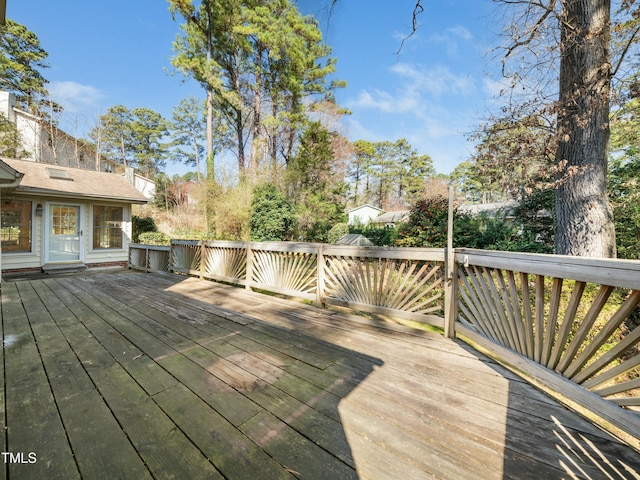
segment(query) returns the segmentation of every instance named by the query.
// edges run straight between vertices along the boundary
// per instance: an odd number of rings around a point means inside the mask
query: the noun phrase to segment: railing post
[[[246,278],[245,289],[251,291],[251,286],[250,284],[252,280],[253,270],[253,253],[252,244],[249,242],[247,242],[246,251]]]
[[[317,275],[316,296],[316,300],[317,304],[320,308],[324,307],[324,300],[325,278],[325,262],[323,250],[323,246],[318,244],[317,257]]]
[[[453,247],[453,213],[454,191],[453,186],[449,186],[448,214],[447,231],[447,245],[445,259],[445,320],[444,325],[445,329],[444,333],[446,338],[455,338],[455,325],[458,307],[457,300],[457,286],[458,282],[455,261],[455,253]]]
[[[200,240],[199,244],[200,250],[200,258],[199,273],[199,277],[200,281],[205,279],[206,265],[205,257],[206,253],[205,241],[204,240]]]
[[[150,271],[150,248],[147,246],[145,246],[144,251],[144,261],[145,273],[149,273]]]
[[[173,262],[174,256],[174,245],[173,240],[171,240],[169,246],[169,251],[168,268],[168,272],[173,272],[174,268]]]

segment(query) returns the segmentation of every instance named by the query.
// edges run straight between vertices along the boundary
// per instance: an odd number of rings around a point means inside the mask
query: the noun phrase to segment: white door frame
[[[49,201],[45,202],[44,215],[44,232],[43,241],[44,263],[84,263],[84,206],[81,204],[63,201]],[[52,259],[50,253],[50,246],[52,222],[51,215],[53,206],[58,206],[73,207],[78,209],[78,258],[64,260]]]

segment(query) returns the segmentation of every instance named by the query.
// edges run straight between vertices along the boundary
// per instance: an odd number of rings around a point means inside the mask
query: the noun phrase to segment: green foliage
[[[169,124],[159,113],[147,108],[135,108],[131,110],[120,104],[109,108],[106,114],[100,116],[99,123],[89,134],[93,141],[100,146],[101,152],[116,162],[135,167],[150,179],[164,167],[170,146],[163,140],[168,131]]]
[[[638,180],[640,176],[640,162],[635,148],[628,148],[624,156],[612,159],[608,179],[609,193],[613,206],[616,231],[617,252],[619,258],[634,259],[640,259],[640,243],[638,239],[640,235],[640,188]]]
[[[427,155],[420,155],[411,146],[406,139],[400,139],[393,142],[388,141],[374,142],[359,140],[354,143],[354,150],[348,172],[352,185],[351,197],[354,205],[369,203],[378,207],[382,208],[389,203],[412,203],[418,200],[423,194],[425,181],[436,173],[431,158]]]
[[[7,119],[4,113],[0,113],[0,157],[6,157],[19,159],[27,154],[21,147],[20,135],[15,123]]]
[[[231,146],[238,159],[238,167],[242,175],[248,167],[256,167],[266,157],[274,165],[279,155],[286,163],[292,154],[297,138],[296,134],[306,123],[309,105],[322,96],[331,98],[331,92],[341,82],[329,82],[327,78],[335,72],[335,59],[329,57],[331,50],[322,40],[321,32],[314,17],[303,17],[293,2],[286,0],[252,1],[242,0],[224,0],[200,2],[198,6],[188,0],[169,0],[171,14],[181,16],[185,21],[174,44],[173,66],[185,75],[192,77],[204,87],[216,110],[223,112],[227,128],[236,135]],[[250,140],[252,157],[246,158],[245,146]]]
[[[349,226],[345,223],[338,223],[331,228],[327,234],[327,243],[334,244],[341,238],[345,235],[349,234]]]
[[[318,122],[311,122],[300,139],[300,146],[296,155],[289,163],[286,173],[286,181],[289,197],[293,202],[296,208],[297,224],[297,237],[309,241],[326,242],[328,233],[332,226],[336,223],[344,220],[344,186],[336,172],[333,152],[331,146],[331,133]]]
[[[170,177],[162,172],[154,177],[155,188],[154,205],[165,210],[171,210],[187,202],[187,185],[188,181],[184,178],[176,174]]]
[[[383,226],[385,227],[353,225],[349,229],[349,233],[356,234],[360,234],[367,238],[376,246],[393,246],[397,244],[399,227]]]
[[[229,186],[218,186],[209,190],[210,204],[212,207],[210,214],[211,223],[216,238],[227,240],[248,240],[250,237],[250,228],[249,226],[253,193],[254,186],[248,181],[244,180],[235,185]]]
[[[552,207],[553,199],[553,192],[542,192],[534,196],[528,197],[510,214],[504,210],[494,215],[481,214],[477,215],[463,214],[454,209],[454,247],[465,247],[481,249],[541,253],[552,253],[554,244]],[[399,228],[396,246],[441,248],[446,246],[447,238],[448,201],[445,197],[439,196],[418,201],[412,208],[409,221]]]
[[[157,226],[154,218],[149,216],[143,217],[139,217],[134,215],[132,218],[133,243],[139,243],[140,239],[139,238],[141,234],[149,232],[157,232]]]
[[[19,106],[23,109],[33,113],[37,108],[36,103],[49,95],[46,89],[47,81],[39,71],[50,66],[45,62],[48,54],[40,45],[38,37],[24,26],[8,18],[5,25],[0,28],[0,89],[14,93]]]
[[[144,232],[139,235],[139,243],[150,245],[169,245],[171,240],[169,236],[161,232],[154,232],[148,231],[150,232]]]
[[[437,248],[446,246],[447,238],[448,199],[441,196],[437,196],[420,200],[413,205],[408,222],[402,225],[399,230],[396,245],[406,247],[428,247]]]
[[[617,253],[619,258],[634,259],[640,259],[640,204],[640,134],[640,98],[632,98],[612,116],[611,129],[611,147],[612,153],[609,160],[608,185],[609,196],[614,210],[614,218],[616,233]]]
[[[251,204],[250,227],[250,234],[251,240],[258,241],[278,241],[289,240],[293,233],[295,226],[295,213],[294,208],[287,197],[279,191],[276,185],[268,183],[255,188],[254,192],[253,200]]]

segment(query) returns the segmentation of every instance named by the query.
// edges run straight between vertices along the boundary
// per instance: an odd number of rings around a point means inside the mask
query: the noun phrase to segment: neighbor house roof
[[[347,211],[347,214],[349,214],[355,211],[356,211],[367,208],[376,210],[380,212],[384,212],[384,210],[369,204],[365,204],[351,209]]]
[[[144,203],[148,201],[137,189],[120,175],[76,168],[62,167],[56,165],[20,160],[1,158],[0,162],[23,175],[22,181],[15,190],[15,194],[28,194],[67,198],[82,199],[91,198],[130,203]]]
[[[383,224],[393,223],[397,223],[401,222],[406,221],[410,214],[410,210],[399,210],[393,211],[386,212],[371,220],[371,223]]]
[[[484,214],[492,217],[496,216],[500,212],[504,212],[507,216],[513,213],[513,209],[518,205],[518,201],[505,201],[501,202],[497,202],[481,204],[465,204],[459,205],[457,209],[459,213],[474,215]]]

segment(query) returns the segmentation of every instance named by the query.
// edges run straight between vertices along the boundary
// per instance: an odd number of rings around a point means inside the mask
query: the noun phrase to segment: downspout
[[[12,182],[5,184],[0,184],[0,215],[1,217],[2,203],[2,197],[1,193],[3,189],[9,190],[18,187],[23,177],[23,173],[17,173],[17,178]],[[2,281],[2,245],[0,240],[0,285]],[[0,226],[1,228],[1,223]]]

